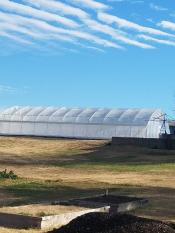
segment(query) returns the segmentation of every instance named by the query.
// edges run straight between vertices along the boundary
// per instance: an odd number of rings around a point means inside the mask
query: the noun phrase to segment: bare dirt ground
[[[40,201],[44,202],[63,199],[100,194],[104,193],[107,187],[110,193],[133,196],[144,197],[150,199],[150,205],[146,208],[133,212],[141,216],[156,218],[155,219],[175,221],[175,151],[152,150],[143,148],[121,147],[110,145],[108,141],[88,140],[76,140],[54,139],[7,137],[0,137],[0,170],[13,170],[20,178],[16,180],[8,180],[0,179],[0,206],[13,205],[20,205],[38,202]],[[10,230],[10,232],[19,233],[27,232],[31,233],[42,232],[38,230]],[[5,233],[10,229],[0,228],[0,232]]]

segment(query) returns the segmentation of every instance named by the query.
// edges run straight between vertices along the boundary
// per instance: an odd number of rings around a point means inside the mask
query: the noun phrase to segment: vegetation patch
[[[17,179],[18,177],[11,169],[8,173],[7,169],[6,169],[2,171],[0,171],[0,179]]]

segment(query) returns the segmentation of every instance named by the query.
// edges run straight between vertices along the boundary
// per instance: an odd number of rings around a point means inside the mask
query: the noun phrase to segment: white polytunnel
[[[17,135],[36,136],[57,137],[74,138],[97,139],[110,139],[113,137],[125,137],[148,138],[159,138],[164,132],[169,133],[169,127],[168,122],[163,126],[164,113],[159,109],[122,109],[94,108],[73,108],[59,107],[61,108],[53,107],[28,107],[30,106],[22,107],[15,106],[1,110],[0,111],[0,135]]]

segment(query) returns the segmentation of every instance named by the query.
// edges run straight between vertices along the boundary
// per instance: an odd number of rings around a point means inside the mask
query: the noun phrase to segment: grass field
[[[175,221],[175,151],[168,151],[129,147],[130,146],[122,147],[110,145],[108,141],[89,140],[66,140],[26,138],[4,137],[0,137],[0,170],[13,170],[20,178],[16,180],[0,179],[0,206],[10,206],[57,200],[104,193],[107,187],[109,192],[121,195],[128,195],[148,198],[150,202],[148,207],[134,212],[135,214],[165,220]],[[24,233],[22,232],[38,233],[43,231],[35,230],[16,230],[0,228],[0,233],[15,232]]]

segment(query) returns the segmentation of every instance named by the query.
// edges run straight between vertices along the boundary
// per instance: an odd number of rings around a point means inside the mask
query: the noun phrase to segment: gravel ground
[[[49,232],[47,233],[175,233],[175,228],[174,224],[166,224],[162,222],[130,215],[126,214],[116,214],[96,213],[90,213],[77,218],[72,221],[67,225]]]

